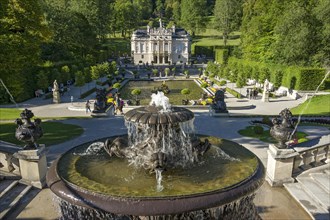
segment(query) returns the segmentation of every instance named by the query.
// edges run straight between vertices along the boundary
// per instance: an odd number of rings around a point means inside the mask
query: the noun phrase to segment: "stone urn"
[[[31,110],[26,109],[25,108],[20,115],[21,118],[16,118],[15,122],[18,126],[16,129],[15,136],[18,140],[23,142],[27,144],[24,147],[25,150],[33,149],[37,149],[38,145],[36,142],[39,138],[43,136],[43,131],[41,127],[40,128],[41,120],[41,119],[36,118],[33,123],[32,121],[31,123],[31,118],[35,116],[34,115]]]
[[[293,136],[295,132],[294,125],[292,121],[292,114],[289,109],[285,108],[287,109],[282,110],[279,115],[281,117],[277,117],[272,120],[273,126],[270,130],[270,134],[273,138],[277,140],[279,142],[275,145],[280,149],[285,149],[289,146],[285,143]]]

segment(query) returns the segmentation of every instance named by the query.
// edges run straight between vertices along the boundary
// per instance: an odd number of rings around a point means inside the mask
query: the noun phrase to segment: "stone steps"
[[[322,173],[313,173],[309,175],[320,185],[318,186],[320,186],[328,193],[330,193],[330,174]]]
[[[0,187],[1,191],[0,196],[0,219],[15,219],[15,215],[16,215],[28,204],[31,199],[31,197],[34,197],[39,190],[34,189],[32,186],[23,184],[18,180],[1,180],[0,183]],[[12,214],[15,213],[14,215]]]
[[[330,174],[326,171],[328,171],[328,167],[323,170],[318,170],[314,173],[310,171],[304,174],[304,173],[300,175],[296,178],[297,182],[284,184],[284,186],[291,195],[304,209],[313,219],[322,220],[330,220]]]
[[[324,190],[322,186],[320,186],[318,182],[316,182],[313,178],[309,177],[298,177],[297,179],[299,183],[303,186],[305,190],[320,206],[326,210],[328,210],[330,207],[330,195]]]

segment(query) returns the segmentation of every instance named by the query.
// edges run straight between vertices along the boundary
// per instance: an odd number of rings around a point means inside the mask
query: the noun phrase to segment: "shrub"
[[[226,91],[231,94],[237,98],[240,98],[238,99],[242,98],[242,94],[238,93],[238,92],[227,87],[226,86]]]
[[[185,88],[181,90],[181,94],[184,95],[185,95],[186,100],[187,98],[187,96],[192,92],[187,88]]]
[[[255,133],[255,134],[259,134],[259,135],[263,134],[264,130],[262,126],[258,125],[257,125],[253,127],[253,129]]]
[[[207,88],[209,86],[208,83],[204,82],[201,84],[202,89],[203,88]]]
[[[263,124],[271,126],[273,125],[269,117],[267,116],[263,116],[262,121]]]
[[[221,80],[223,81],[220,81],[219,85],[220,83],[220,86],[223,86],[227,84],[227,81],[225,80]]]
[[[135,96],[135,100],[137,101],[138,99],[138,95],[142,94],[141,93],[141,89],[133,89],[131,92],[131,94]]]

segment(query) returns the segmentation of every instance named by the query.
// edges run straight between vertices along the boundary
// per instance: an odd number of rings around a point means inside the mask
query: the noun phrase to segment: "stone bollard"
[[[277,148],[274,144],[270,144],[267,152],[268,154],[267,168],[266,175],[266,181],[272,186],[283,186],[284,183],[289,183],[294,182],[294,178],[292,178],[293,167],[294,163],[294,157],[300,154],[293,149],[281,149]]]
[[[22,181],[28,184],[41,189],[46,185],[46,180],[47,164],[45,150],[45,145],[38,145],[41,146],[37,149],[33,150],[23,150],[19,151],[13,155],[19,160],[19,161],[21,177],[22,177]]]

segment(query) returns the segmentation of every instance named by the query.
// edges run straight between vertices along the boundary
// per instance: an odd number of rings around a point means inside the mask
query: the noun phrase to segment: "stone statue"
[[[41,119],[36,118],[33,123],[32,121],[31,123],[31,119],[34,115],[31,110],[25,109],[20,115],[21,118],[16,118],[15,122],[18,126],[16,129],[15,136],[18,140],[27,143],[24,147],[25,150],[33,149],[37,149],[39,145],[36,143],[37,139],[38,139],[43,136],[43,132],[41,126],[40,128],[41,120]]]
[[[204,139],[206,140],[203,142],[199,140],[201,139],[193,139],[192,142],[192,146],[193,150],[197,155],[198,156],[202,156],[210,149],[211,145],[212,144],[210,144],[208,139]]]
[[[275,145],[279,148],[282,149],[288,148],[288,145],[286,145],[286,142],[290,140],[290,139],[294,134],[294,124],[292,120],[292,114],[288,108],[286,108],[279,113],[280,118],[278,117],[277,117],[272,120],[273,126],[270,130],[270,132],[271,136],[277,140],[278,142],[279,143]]]
[[[228,110],[226,108],[226,104],[224,100],[225,98],[225,94],[224,96],[225,91],[221,89],[215,93],[215,98],[214,96],[213,103],[211,105],[212,111],[213,109],[215,113],[228,113]]]
[[[97,89],[96,92],[96,100],[94,104],[93,114],[94,113],[101,113],[105,112],[106,107],[107,107],[106,103],[107,99],[106,96],[106,91],[103,89]]]
[[[264,91],[268,91],[269,89],[268,90],[269,85],[269,82],[267,78],[264,83]]]
[[[264,83],[264,85],[262,99],[263,102],[269,102],[269,82],[267,78]]]
[[[60,93],[58,84],[56,79],[53,84],[53,90],[52,88],[53,94],[53,103],[59,103],[61,102],[60,97]]]
[[[120,137],[118,137],[112,141],[109,139],[108,138],[105,142],[104,148],[105,150],[111,157],[115,155],[116,156],[120,158],[125,158],[127,153],[126,150],[128,146],[128,141],[126,138]]]

